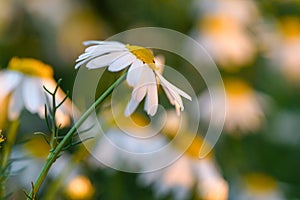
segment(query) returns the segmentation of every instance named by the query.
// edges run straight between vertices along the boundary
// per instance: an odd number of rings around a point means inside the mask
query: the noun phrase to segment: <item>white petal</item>
[[[165,85],[162,85],[163,88],[168,98],[172,105],[174,105],[176,108],[176,112],[178,109],[178,107],[181,108],[181,111],[185,110],[184,109],[183,103],[181,98],[180,95],[170,88],[165,87]]]
[[[128,72],[126,80],[127,80],[128,84],[132,86],[136,86],[138,83],[141,76],[142,71],[142,67],[141,67],[143,64],[141,60],[137,59],[132,63],[132,64],[129,69]]]
[[[97,53],[100,55],[103,54],[116,51],[127,51],[128,53],[128,49],[125,47],[118,46],[112,45],[94,45],[96,46],[91,46],[85,49],[85,54],[90,53],[90,54]]]
[[[39,78],[26,77],[26,78],[23,83],[23,92],[22,90],[24,100],[24,104],[26,108],[26,109],[32,113],[38,113],[40,107],[41,107],[44,105],[43,100],[43,96],[42,98],[43,93],[43,89],[41,81],[40,82]]]
[[[136,109],[138,106],[140,102],[141,101],[134,100],[132,97],[127,105],[127,106],[125,110],[125,116],[127,117],[131,115]]]
[[[166,80],[163,76],[158,73],[156,73],[156,74],[163,85],[165,85],[165,87],[169,88],[185,98],[191,101],[192,99],[189,95],[175,86]]]
[[[18,118],[22,110],[24,105],[23,102],[22,91],[22,87],[17,87],[15,91],[12,94],[9,104],[8,117],[10,120],[14,120]]]
[[[116,51],[111,49],[104,49],[100,50],[96,52],[93,52],[89,53],[91,52],[85,53],[80,55],[76,61],[77,62],[79,62],[75,65],[75,69],[76,69],[82,65],[98,57],[99,56],[106,55],[107,53],[124,52],[124,53],[129,51],[125,51],[117,50]]]
[[[62,105],[58,108],[57,113],[56,121],[57,125],[61,124],[62,127],[66,126],[70,124],[70,116],[72,113],[72,103],[70,99],[68,99],[70,98],[66,99]],[[43,79],[43,85],[51,92],[53,92],[54,91],[57,84],[56,84],[55,80],[51,78],[52,79]],[[56,105],[60,104],[65,97],[66,95],[61,88],[58,88],[56,95]],[[47,96],[51,103],[52,99],[50,95],[49,95],[47,95]],[[75,106],[74,109],[76,109]]]
[[[114,52],[109,54],[103,55],[101,56],[93,59],[87,63],[86,67],[90,69],[92,69],[104,67],[109,65],[117,59],[124,55],[125,54],[127,54],[127,52]]]
[[[58,126],[65,127],[69,125],[71,123],[69,115],[65,113],[60,109],[58,109],[56,113],[56,125]]]
[[[128,52],[128,53],[114,61],[108,68],[108,70],[114,72],[119,71],[125,68],[133,62],[136,58],[134,55]]]
[[[14,90],[21,81],[23,76],[21,73],[15,71],[7,70],[2,70],[4,71],[0,71],[0,99],[4,98],[5,97],[13,90]]]
[[[97,45],[102,45],[100,44],[104,45],[111,44],[119,46],[124,46],[125,48],[125,45],[119,42],[115,41],[101,41],[91,40],[89,41],[84,41],[83,43],[85,46],[90,45],[94,45],[92,44]]]
[[[149,115],[153,116],[157,111],[158,105],[158,98],[157,89],[157,85],[154,73],[152,72],[148,74],[149,79],[147,85],[147,94],[145,104],[145,109]]]
[[[143,84],[144,85],[139,85],[135,87],[132,93],[132,98],[135,100],[140,102],[145,97],[147,90],[147,85]]]

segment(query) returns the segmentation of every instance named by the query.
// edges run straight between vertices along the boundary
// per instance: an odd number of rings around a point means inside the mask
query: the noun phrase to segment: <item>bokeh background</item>
[[[283,1],[277,0],[152,0],[100,0],[51,0],[0,0],[0,67],[5,69],[11,57],[33,57],[53,66],[56,79],[63,78],[62,88],[71,92],[76,72],[74,68],[76,58],[84,51],[83,41],[92,39],[103,40],[117,33],[136,27],[152,26],[168,28],[187,34],[202,44],[218,66],[223,78],[227,95],[227,114],[223,133],[214,149],[214,159],[220,175],[229,186],[229,199],[300,199],[300,53],[300,1],[296,0]],[[54,193],[56,199],[177,199],[171,190],[164,195],[156,194],[157,186],[140,184],[137,174],[120,172],[107,168],[93,166],[81,158],[75,161],[74,169],[67,169],[69,178]],[[30,151],[37,161],[29,160],[26,164],[29,171],[38,171],[44,157],[43,150],[45,146],[42,140],[37,142],[29,136],[33,131],[45,130],[44,122],[37,117],[23,112],[15,155],[23,155],[19,152]],[[204,114],[209,112],[205,83],[195,78],[190,81],[197,84],[195,89],[199,96],[200,109]],[[28,177],[26,185],[21,185],[22,181],[11,180],[13,185],[21,184],[12,190],[17,199],[23,199],[22,189],[30,187],[30,182]],[[40,193],[46,194],[55,178],[50,177]],[[187,199],[201,199],[192,186]],[[184,67],[180,61],[171,58],[168,62],[177,68]],[[69,150],[69,156],[79,151],[75,148]],[[79,196],[76,191],[84,190],[86,196]],[[63,163],[53,174],[58,173],[64,168]],[[14,173],[12,179],[17,179],[18,173]],[[35,145],[28,145],[28,140]],[[33,146],[39,150],[32,150]]]

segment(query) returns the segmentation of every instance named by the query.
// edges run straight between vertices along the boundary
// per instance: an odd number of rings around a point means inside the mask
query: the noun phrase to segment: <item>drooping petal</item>
[[[6,70],[4,70],[0,72],[0,99],[4,98],[5,97],[17,87],[21,81],[23,76],[21,73],[14,71]]]
[[[10,120],[14,120],[18,118],[22,110],[24,105],[23,102],[22,91],[22,87],[17,87],[15,91],[13,92],[10,100],[8,113],[8,117]]]
[[[70,124],[71,120],[70,115],[72,114],[73,108],[76,113],[76,106],[72,107],[73,106],[72,102],[68,97],[63,103],[57,110],[57,112],[56,121],[57,125],[61,125],[63,127],[67,126]],[[54,79],[43,79],[43,84],[50,92],[54,92],[56,85],[56,83]],[[61,88],[58,88],[56,95],[56,105],[60,104],[66,96],[66,95]],[[47,97],[50,103],[52,101],[52,97],[51,96],[47,94]]]
[[[126,54],[128,53],[126,52],[115,52],[107,54],[106,54],[99,57],[93,59],[87,63],[86,67],[89,69],[94,69],[108,66],[109,65],[117,59]]]
[[[38,113],[40,107],[41,107],[44,105],[42,96],[43,94],[43,89],[41,81],[37,78],[30,77],[26,77],[24,80],[22,87],[23,87],[22,94],[24,100],[24,104],[27,110],[31,112],[32,113]]]
[[[187,99],[191,101],[192,99],[189,95],[175,86],[165,79],[161,74],[157,73],[156,74],[161,82],[162,84],[163,85],[171,90],[175,91],[177,93]]]
[[[125,68],[131,64],[133,63],[133,61],[137,58],[129,52],[115,60],[112,64],[109,65],[108,70],[112,72],[116,72],[121,70]]]
[[[142,71],[142,67],[141,67],[143,64],[141,60],[137,59],[132,63],[132,64],[129,69],[127,75],[126,81],[127,79],[127,81],[130,86],[136,86],[138,83],[140,79]]]
[[[145,84],[141,84],[143,85],[137,85],[134,89],[132,93],[132,98],[135,100],[140,102],[141,101],[142,101],[146,94],[147,90],[147,88]]]
[[[125,116],[127,117],[131,115],[136,109],[138,106],[140,102],[141,101],[134,100],[136,99],[131,98],[128,104],[127,105],[126,109],[125,110]]]
[[[147,83],[147,94],[146,98],[145,105],[144,109],[146,110],[148,114],[152,116],[157,112],[158,104],[158,100],[157,85],[155,76],[152,70],[148,72],[148,79],[146,85]]]
[[[168,98],[172,105],[176,106],[177,104],[181,109],[182,110],[184,109],[182,100],[179,94],[169,88],[168,88],[163,85],[164,86],[162,86]]]

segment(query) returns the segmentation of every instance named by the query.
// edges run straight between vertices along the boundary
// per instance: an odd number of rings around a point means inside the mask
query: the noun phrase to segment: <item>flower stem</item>
[[[15,142],[19,126],[19,122],[20,121],[16,120],[10,123],[9,129],[6,138],[7,136],[5,144],[3,147],[3,152],[1,157],[0,166],[1,173],[0,182],[0,197],[1,199],[4,198],[5,194],[5,184],[7,177],[9,174],[9,160],[12,148]]]
[[[124,80],[126,76],[126,73],[124,73],[96,100],[80,118],[68,132],[62,140],[55,148],[52,152],[50,152],[46,161],[36,181],[35,182],[27,200],[33,200],[35,196],[39,190],[49,170],[52,165],[56,160],[60,153],[63,149],[67,143],[72,137],[76,131],[94,110],[96,106],[100,104],[106,97],[110,95],[114,88]]]

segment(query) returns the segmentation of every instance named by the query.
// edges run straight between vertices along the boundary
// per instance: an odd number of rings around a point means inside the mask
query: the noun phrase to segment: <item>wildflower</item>
[[[191,100],[191,97],[184,92],[173,85],[169,82],[160,74],[161,70],[160,65],[156,61],[152,52],[144,47],[123,44],[115,41],[86,41],[84,45],[94,45],[87,48],[83,54],[78,57],[75,69],[84,64],[89,69],[101,68],[107,66],[109,71],[114,72],[121,71],[130,65],[126,79],[129,85],[134,87],[132,94],[132,97],[126,109],[125,114],[127,116],[131,115],[135,110],[141,101],[146,98],[144,108],[151,117],[156,113],[158,106],[158,84],[161,85],[172,105],[174,105],[178,114],[185,109],[184,108],[181,96],[187,99]]]
[[[224,128],[227,132],[232,133],[237,131],[243,133],[251,131],[256,131],[260,127],[264,117],[263,107],[266,102],[265,96],[253,90],[248,84],[241,80],[237,79],[225,80],[226,100],[226,114]],[[202,110],[204,118],[208,121],[210,118],[211,109],[210,98],[209,94],[206,92],[201,95],[199,99],[200,105],[200,109]],[[212,109],[219,109],[216,107]],[[217,121],[222,121],[221,119]]]
[[[175,199],[188,199],[190,190],[196,185],[197,193],[198,196],[204,199],[215,200],[224,200],[228,198],[228,185],[226,181],[221,176],[216,164],[213,159],[211,153],[205,158],[201,160],[198,159],[200,149],[203,141],[200,137],[196,137],[185,153],[177,160],[169,166],[159,170],[149,173],[140,174],[139,179],[140,183],[145,186],[153,185],[155,192],[159,196],[164,196],[171,192],[174,196]],[[177,144],[173,150],[176,151],[180,148],[180,144]],[[180,138],[181,140],[185,137],[189,135],[187,132],[184,137]],[[180,143],[182,141],[176,141]]]
[[[233,71],[240,67],[246,66],[248,64],[252,61],[254,57],[256,52],[255,45],[252,38],[249,34],[236,20],[227,16],[219,15],[217,16],[208,16],[203,18],[201,22],[201,28],[200,26],[201,33],[199,33],[198,38],[199,42],[204,45],[215,60],[223,66],[226,70]]]
[[[178,130],[168,125],[162,129],[167,132],[167,138],[165,134],[157,134],[153,137],[147,139],[136,137],[144,134],[151,130],[151,126],[142,122],[146,119],[139,115],[133,115],[133,120],[145,125],[145,127],[141,128],[137,131],[126,129],[126,132],[114,129],[108,130],[98,141],[91,151],[95,159],[90,160],[91,166],[102,167],[109,166],[114,168],[132,172],[141,172],[137,180],[140,185],[147,186],[152,186],[156,195],[160,197],[170,194],[172,194],[173,199],[188,199],[195,185],[197,185],[198,196],[205,197],[210,194],[210,200],[220,200],[227,199],[228,191],[227,183],[222,177],[213,158],[211,153],[203,159],[199,161],[199,152],[203,145],[203,139],[199,136],[195,136],[187,131],[181,134],[172,134]],[[172,119],[167,118],[167,124],[177,121],[175,112],[167,113]],[[157,156],[158,151],[163,149],[166,145],[170,147],[168,151],[162,152]],[[172,146],[168,138],[172,138]],[[186,144],[190,139],[193,143]],[[156,156],[150,157],[146,156],[156,154]],[[206,182],[203,186],[202,182]],[[170,160],[171,157],[175,158]]]
[[[45,160],[49,154],[50,148],[48,144],[43,137],[38,136],[34,135],[36,136],[31,136],[26,138],[26,142],[24,144],[16,146],[17,147],[12,150],[11,159],[15,161],[11,163],[11,172],[18,175],[9,177],[14,184],[10,190],[12,193],[16,193],[26,188],[26,190],[30,189],[30,185],[28,182],[35,180],[38,175],[40,170],[43,166]],[[71,160],[71,155],[65,152],[60,158],[56,160],[56,164],[52,166],[49,172],[49,177],[51,180],[56,179],[66,165],[70,164]],[[63,185],[67,185],[69,181],[76,176],[79,172],[79,166],[75,166],[72,171],[71,175],[64,179]]]
[[[47,102],[51,102],[52,98],[49,94],[45,94],[43,87],[44,85],[49,91],[53,92],[56,86],[56,81],[52,78],[53,74],[53,71],[51,67],[37,60],[28,58],[16,58],[12,58],[8,65],[7,69],[0,71],[0,101],[8,97],[9,97],[8,110],[8,119],[13,120],[17,119],[24,107],[31,113],[38,113],[41,118],[44,118],[45,114],[44,106]],[[71,111],[71,103],[68,99],[57,111],[57,123],[63,126],[68,125],[70,121],[69,115]],[[63,100],[65,96],[64,92],[59,88],[56,96],[58,104]]]
[[[242,188],[237,188],[239,192],[235,194],[233,199],[245,200],[247,199],[268,200],[282,200],[286,199],[279,187],[277,182],[274,178],[262,173],[248,173],[250,174],[246,174],[243,178],[242,182],[243,183],[238,185],[242,185]]]
[[[198,26],[196,29],[196,36],[198,40],[207,50],[215,60],[217,62],[224,68],[229,71],[233,71],[245,66],[252,62],[257,51],[255,46],[255,42],[248,29],[252,29],[253,25],[257,20],[259,15],[256,4],[251,0],[247,1],[229,0],[205,0],[200,2],[198,8],[201,12],[202,17],[199,21]]]
[[[272,30],[263,30],[268,33],[265,33],[262,38],[262,42],[265,43],[266,49],[267,50],[266,54],[271,57],[274,66],[278,67],[279,71],[283,74],[285,78],[293,83],[300,83],[300,59],[299,55],[300,47],[300,18],[298,17],[288,16],[283,18],[279,21],[278,26],[275,25],[269,29],[274,29]]]

